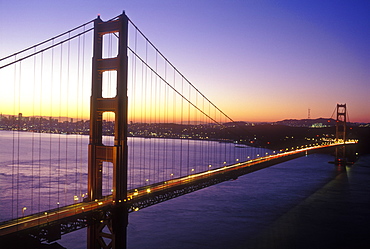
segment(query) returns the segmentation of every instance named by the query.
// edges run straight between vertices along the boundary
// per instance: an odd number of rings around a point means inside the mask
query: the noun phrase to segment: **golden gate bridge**
[[[238,125],[203,94],[166,58],[124,13],[103,23],[100,17],[45,41],[1,59],[0,71],[1,87],[1,100],[0,134],[2,146],[7,147],[7,152],[1,159],[3,173],[2,214],[0,218],[0,237],[10,243],[17,239],[30,237],[49,242],[59,239],[61,235],[88,226],[88,248],[126,248],[127,217],[129,213],[260,169],[316,151],[336,148],[338,162],[343,159],[346,147],[357,142],[346,138],[346,104],[337,104],[336,137],[275,150],[264,149],[255,138],[242,138],[231,129]],[[234,140],[242,150],[235,150]]]

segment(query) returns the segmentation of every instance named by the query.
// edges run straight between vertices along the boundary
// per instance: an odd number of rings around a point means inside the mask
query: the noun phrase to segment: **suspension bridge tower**
[[[92,68],[92,90],[90,110],[90,128],[89,151],[88,174],[88,195],[89,201],[97,200],[102,198],[102,174],[105,163],[110,163],[113,167],[113,175],[112,192],[114,205],[110,211],[102,211],[96,215],[95,219],[98,221],[88,227],[88,237],[87,241],[89,249],[106,248],[126,248],[126,234],[128,214],[125,203],[127,195],[127,75],[128,59],[127,54],[128,32],[128,18],[124,13],[117,18],[104,22],[98,17],[94,23],[94,34]],[[103,145],[103,130],[102,121],[104,112],[112,112],[115,114],[114,139],[114,146]],[[107,98],[103,98],[103,73],[107,71],[117,71],[116,96]],[[114,33],[118,38],[118,53],[116,57],[108,58],[103,58],[103,36]],[[108,230],[111,234],[106,234]]]
[[[346,121],[347,113],[346,104],[337,104],[336,110],[337,114],[336,121],[336,141],[339,142],[346,142],[346,125],[347,119]],[[341,165],[346,164],[346,158],[345,145],[341,145],[336,147],[336,155],[335,162],[337,165]]]

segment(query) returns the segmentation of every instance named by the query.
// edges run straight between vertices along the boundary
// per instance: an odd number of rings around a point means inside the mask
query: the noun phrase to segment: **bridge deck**
[[[336,146],[343,145],[343,143],[331,143],[333,144],[320,145],[272,155],[251,160],[191,175],[149,185],[134,189],[128,191],[127,199],[118,201],[127,203],[128,212],[132,212],[163,201],[224,181],[237,178],[239,176],[258,170],[305,155],[309,151],[318,150]],[[76,230],[87,225],[90,216],[94,213],[112,208],[115,204],[111,195],[102,199],[89,202],[83,202],[23,217],[0,223],[0,237],[24,231],[28,231],[36,228],[43,229],[47,226],[53,226],[53,224],[68,224],[66,230]],[[356,143],[354,142],[347,142],[346,145]],[[62,234],[70,231],[62,231]]]

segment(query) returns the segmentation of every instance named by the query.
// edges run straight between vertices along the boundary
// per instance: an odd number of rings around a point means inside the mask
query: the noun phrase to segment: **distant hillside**
[[[280,121],[274,122],[279,125],[284,125],[296,127],[330,127],[335,125],[335,120],[330,118],[331,119],[325,118],[318,118],[316,119],[299,119],[301,120],[293,119],[288,119]]]

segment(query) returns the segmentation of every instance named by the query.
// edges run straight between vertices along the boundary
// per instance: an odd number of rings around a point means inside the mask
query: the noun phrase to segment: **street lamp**
[[[24,216],[24,213],[27,208],[25,207],[23,207],[22,210],[22,216]]]

